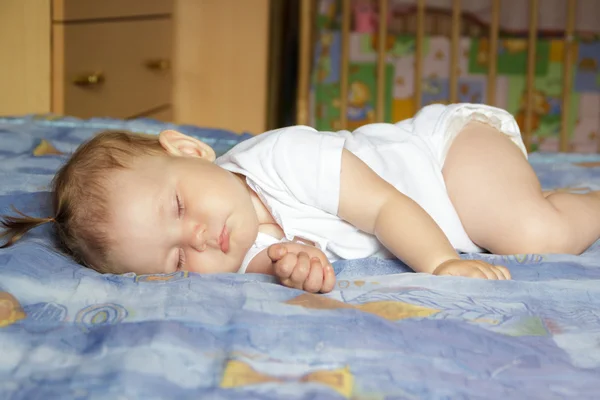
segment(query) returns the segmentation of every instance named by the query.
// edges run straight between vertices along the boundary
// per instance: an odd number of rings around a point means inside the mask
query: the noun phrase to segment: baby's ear
[[[216,155],[213,149],[205,143],[197,139],[173,130],[167,130],[159,133],[159,141],[162,147],[171,155],[176,156],[199,157],[211,162],[215,161]]]

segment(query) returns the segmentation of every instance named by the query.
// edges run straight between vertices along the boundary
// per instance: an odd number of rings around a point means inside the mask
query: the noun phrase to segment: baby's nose
[[[198,251],[204,251],[206,248],[206,240],[205,236],[206,230],[206,225],[202,224],[196,224],[193,228],[191,233],[190,244],[191,247]]]

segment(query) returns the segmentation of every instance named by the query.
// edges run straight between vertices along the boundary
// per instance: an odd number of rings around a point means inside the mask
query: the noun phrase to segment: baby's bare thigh
[[[500,239],[512,234],[521,224],[522,220],[538,212],[538,208],[547,206],[541,191],[539,180],[522,152],[508,137],[489,125],[475,122],[465,127],[452,144],[444,165],[443,174],[450,198],[469,237],[480,246],[489,250]]]

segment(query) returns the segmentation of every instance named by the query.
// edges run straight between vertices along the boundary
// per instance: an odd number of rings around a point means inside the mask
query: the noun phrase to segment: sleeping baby
[[[459,252],[491,252],[497,254],[534,253],[581,253],[600,237],[600,194],[544,193],[529,163],[517,124],[508,112],[490,106],[470,104],[428,105],[412,118],[395,124],[379,123],[366,125],[352,132],[319,132],[307,126],[294,126],[270,131],[246,140],[218,159],[211,147],[197,139],[169,129],[156,136],[111,131],[101,133],[77,149],[53,180],[53,217],[35,218],[22,214],[3,217],[5,246],[11,245],[30,229],[46,222],[53,223],[61,247],[79,262],[102,273],[157,274],[183,270],[200,273],[258,273],[275,275],[283,285],[311,292],[328,292],[334,288],[335,278],[331,263],[337,260],[370,257],[397,257],[417,272],[498,280],[511,279],[507,269],[480,261],[460,259]]]

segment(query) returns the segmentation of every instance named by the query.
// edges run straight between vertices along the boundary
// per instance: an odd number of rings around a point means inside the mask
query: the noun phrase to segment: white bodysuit
[[[502,109],[476,104],[455,104],[450,106],[434,105],[425,107],[412,118],[394,124],[380,123],[366,125],[352,132],[319,132],[307,126],[296,126],[270,131],[240,143],[216,161],[218,165],[232,172],[244,175],[250,188],[257,193],[285,234],[283,241],[292,241],[296,238],[302,238],[312,242],[326,254],[330,261],[378,256],[385,257],[390,255],[374,236],[360,231],[337,216],[340,188],[341,155],[344,148],[356,155],[380,176],[416,202],[433,218],[446,235],[456,250],[463,252],[478,252],[483,251],[469,239],[448,196],[442,174],[445,157],[453,140],[466,124],[472,121],[480,121],[491,125],[511,138],[527,157],[518,126],[512,115]],[[260,232],[255,243],[248,253],[239,272],[244,272],[251,259],[263,249],[281,241]]]

